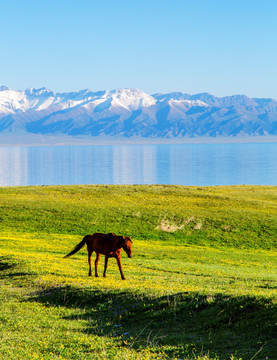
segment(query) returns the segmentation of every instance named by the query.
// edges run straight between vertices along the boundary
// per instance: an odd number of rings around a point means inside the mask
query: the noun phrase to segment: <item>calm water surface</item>
[[[171,145],[112,145],[90,146],[53,146],[31,147],[0,147],[0,186],[27,185],[91,184],[171,184],[204,186],[211,185],[227,185],[246,184],[277,185],[277,143],[260,143],[258,144],[193,144]]]

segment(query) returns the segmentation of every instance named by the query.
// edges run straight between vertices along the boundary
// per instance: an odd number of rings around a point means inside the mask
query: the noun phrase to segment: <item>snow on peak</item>
[[[183,105],[191,107],[197,106],[195,107],[208,107],[209,105],[203,101],[199,100],[189,100],[183,99],[179,100],[175,99],[171,99],[167,102],[171,105]]]
[[[108,92],[107,97],[111,97],[112,98],[112,102],[110,103],[114,106],[117,106],[125,108],[129,110],[136,110],[142,107],[148,107],[156,104],[156,99],[142,91],[137,89],[129,88],[131,89],[125,88],[127,89],[118,89],[112,90]]]
[[[39,110],[47,108],[52,103],[54,94],[49,90],[45,89],[47,88],[35,89],[31,88],[24,91],[19,91],[10,89],[0,92],[0,113],[17,113],[24,112],[30,110]]]
[[[39,88],[30,88],[24,91],[12,90],[5,86],[0,86],[0,114],[9,114],[22,113],[28,111],[47,111],[48,113],[81,107],[85,111],[92,113],[99,113],[109,110],[119,114],[126,111],[131,112],[139,109],[151,107],[157,105],[157,109],[160,106],[168,105],[172,108],[172,112],[185,112],[192,107],[222,107],[226,108],[232,106],[253,106],[257,107],[269,106],[274,109],[277,107],[275,101],[269,99],[267,100],[251,99],[240,95],[222,98],[218,98],[206,93],[191,95],[179,92],[164,94],[158,94],[150,95],[142,91],[135,88],[126,88],[93,92],[87,89],[74,92],[55,93],[45,87]]]
[[[29,88],[25,90],[25,94],[29,96],[34,95],[32,96],[50,95],[54,95],[54,93],[50,90],[44,87],[40,88]]]

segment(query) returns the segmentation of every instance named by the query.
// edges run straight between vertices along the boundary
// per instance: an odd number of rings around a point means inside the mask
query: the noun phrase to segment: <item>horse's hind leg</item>
[[[98,263],[100,259],[100,256],[102,256],[98,253],[96,253],[95,266],[95,277],[98,277],[98,273],[97,269]]]
[[[106,277],[106,272],[108,264],[108,260],[109,258],[106,254],[105,259],[105,263],[103,277]]]
[[[88,276],[92,276],[91,266],[91,262],[92,252],[94,251],[88,250],[88,257],[89,271]]]

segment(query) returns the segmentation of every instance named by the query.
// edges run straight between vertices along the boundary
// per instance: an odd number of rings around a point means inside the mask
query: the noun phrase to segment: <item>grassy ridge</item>
[[[277,187],[211,187],[207,188],[168,186],[67,186],[63,187],[38,187],[0,188],[0,335],[0,357],[7,359],[224,359],[277,359],[276,333],[277,329],[277,264],[276,260],[277,206]],[[85,234],[98,231],[113,232],[134,236],[134,257],[130,259],[123,255],[123,268],[128,281],[121,281],[116,262],[110,260],[106,279],[87,278],[86,249],[69,259],[62,258]],[[103,269],[103,258],[99,270]]]
[[[128,233],[138,239],[156,239],[191,244],[215,246],[228,246],[263,249],[271,249],[277,247],[277,187],[237,186],[225,187],[207,187],[203,188],[195,187],[169,186],[66,186],[64,187],[0,188],[0,231],[17,228],[21,232],[35,232],[82,235],[99,231],[104,232]]]

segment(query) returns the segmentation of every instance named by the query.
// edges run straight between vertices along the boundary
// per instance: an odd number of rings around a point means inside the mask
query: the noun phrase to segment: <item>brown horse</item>
[[[101,254],[105,256],[105,264],[103,276],[106,277],[106,272],[109,258],[114,256],[117,260],[117,263],[119,268],[122,280],[126,280],[125,279],[122,269],[121,260],[121,249],[123,249],[130,259],[132,256],[132,242],[131,237],[119,236],[113,233],[105,234],[99,233],[95,233],[92,235],[86,235],[83,239],[70,253],[65,256],[65,258],[70,256],[74,254],[80,250],[86,243],[87,247],[88,253],[89,273],[88,276],[91,276],[91,257],[94,250],[96,254],[95,267],[95,277],[98,277],[97,267]]]

